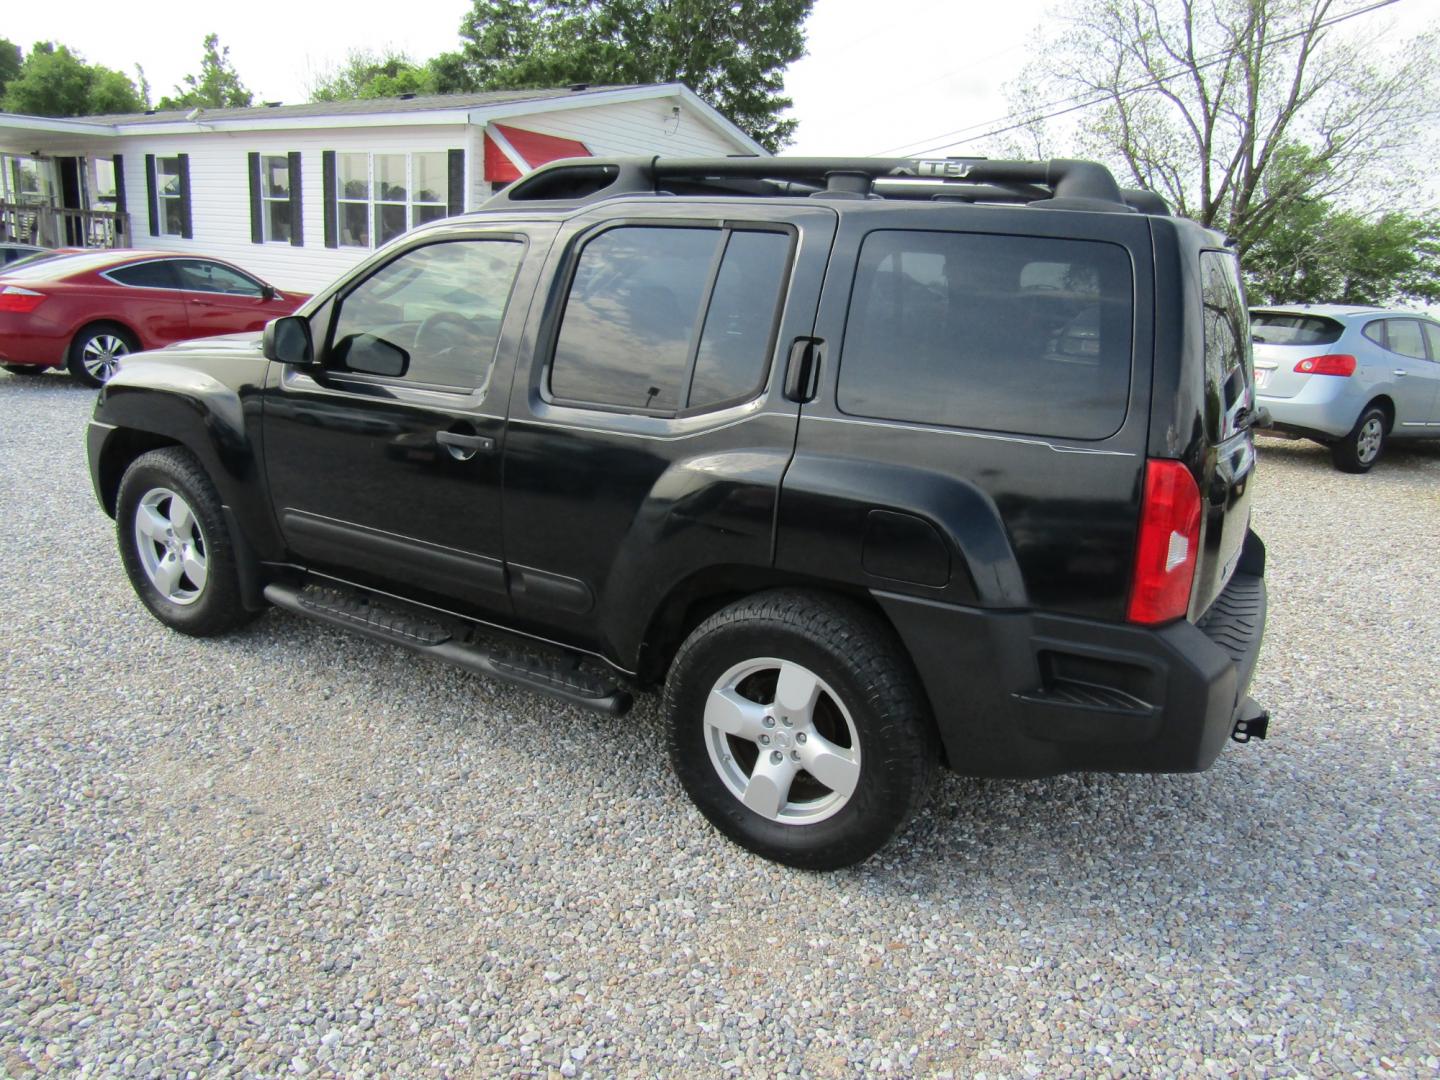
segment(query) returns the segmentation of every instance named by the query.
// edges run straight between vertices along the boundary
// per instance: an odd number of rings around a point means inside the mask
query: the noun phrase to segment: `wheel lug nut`
[[[788,727],[793,725],[793,720],[790,716],[786,716],[782,718],[783,724]]]
[[[779,764],[783,761],[784,755],[778,750],[771,753],[771,760],[772,764]]]
[[[800,756],[797,750],[791,750],[791,759],[797,762],[800,760]]]
[[[771,740],[769,735],[762,733],[759,737],[760,744],[765,745],[769,745]]]
[[[767,716],[762,719],[763,726],[770,728],[775,726],[775,720],[772,716]]]
[[[798,732],[795,737],[796,744],[804,744],[807,740],[807,734],[804,732]]]

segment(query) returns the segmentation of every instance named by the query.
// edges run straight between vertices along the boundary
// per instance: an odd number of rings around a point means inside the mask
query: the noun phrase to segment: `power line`
[[[1118,96],[1126,96],[1155,87],[1194,70],[1202,70],[1222,62],[1231,54],[1227,51],[1220,51],[1185,67],[1153,77],[1114,92],[1106,92],[1084,100],[1074,95],[1037,106],[1036,110],[1055,109],[1049,112],[1034,111],[1017,119],[1013,113],[934,136],[908,142],[870,156],[888,156],[909,146],[937,139],[951,139],[922,150],[909,151],[905,156],[919,156],[992,137],[1041,121],[1089,108]],[[1272,44],[1280,44],[1394,4],[1400,0],[1376,0],[1366,6],[1323,20],[1312,27],[1306,27],[1272,40]],[[965,134],[998,123],[1006,125],[974,135]],[[963,138],[952,139],[955,135],[967,135]]]

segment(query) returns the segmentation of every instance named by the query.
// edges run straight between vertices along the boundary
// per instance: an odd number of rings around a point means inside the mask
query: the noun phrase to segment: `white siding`
[[[483,176],[484,126],[479,123],[280,131],[208,132],[168,135],[131,135],[89,141],[74,151],[103,157],[122,153],[133,244],[139,248],[207,254],[227,259],[284,289],[315,291],[369,255],[366,249],[324,247],[322,151],[366,151],[374,153],[466,150],[465,209],[473,209],[488,199],[489,187]],[[599,156],[660,154],[668,156],[723,155],[744,149],[678,97],[667,97],[504,117],[501,124],[579,140]],[[278,154],[302,153],[303,248],[284,243],[254,244],[251,239],[248,154]],[[145,155],[170,156],[182,153],[189,155],[193,239],[150,235]],[[681,109],[678,119],[671,111],[677,104]]]
[[[508,117],[499,121],[503,124],[581,141],[596,155],[721,156],[745,151],[733,138],[723,135],[695,110],[676,95],[659,98],[549,112],[527,117]],[[681,109],[678,119],[671,111],[676,105]]]
[[[253,132],[119,138],[109,142],[103,152],[124,154],[126,198],[134,246],[146,249],[201,253],[227,259],[283,289],[313,291],[327,284],[368,255],[366,248],[325,248],[322,151],[417,152],[467,148],[468,130],[462,125],[435,127],[404,127],[305,132]],[[252,152],[280,155],[298,151],[302,154],[301,178],[304,247],[279,242],[254,244],[251,237],[248,155]],[[145,155],[172,156],[181,153],[189,155],[193,239],[150,235]]]

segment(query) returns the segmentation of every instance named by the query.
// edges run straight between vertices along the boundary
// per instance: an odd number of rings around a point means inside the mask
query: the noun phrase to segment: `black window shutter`
[[[264,210],[262,197],[260,157],[258,153],[253,152],[248,154],[249,189],[252,244],[260,244],[264,242],[263,214]]]
[[[464,211],[464,186],[465,158],[463,149],[450,149],[448,153],[448,173],[447,214],[452,216]]]
[[[146,154],[145,158],[150,236],[156,236],[160,235],[159,222],[159,211],[157,195],[156,166],[155,154]]]
[[[338,228],[336,194],[337,174],[335,151],[322,151],[322,181],[324,188],[324,210],[323,214],[324,230],[324,246],[328,248],[338,248]]]
[[[291,245],[299,247],[303,246],[303,207],[301,170],[302,172],[302,153],[291,151],[288,155],[288,174],[290,198],[289,204],[291,227]]]
[[[112,164],[115,187],[115,209],[117,213],[123,214],[127,211],[123,155],[115,154],[112,159]]]
[[[191,191],[188,160],[188,154],[177,154],[179,170],[180,197],[182,221],[181,226],[181,238],[193,239],[193,232],[191,206]]]

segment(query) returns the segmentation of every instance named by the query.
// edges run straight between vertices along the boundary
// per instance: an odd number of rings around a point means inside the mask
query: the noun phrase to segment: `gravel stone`
[[[860,868],[826,876],[787,870],[742,853],[707,826],[670,777],[654,700],[620,720],[597,717],[273,611],[233,637],[199,642],[164,630],[133,597],[86,472],[82,433],[95,394],[57,374],[0,378],[0,558],[4,664],[0,671],[0,1075],[163,1076],[1036,1076],[1423,1075],[1437,1072],[1438,702],[1440,698],[1440,444],[1394,449],[1370,476],[1340,475],[1316,445],[1263,439],[1254,514],[1269,547],[1270,626],[1253,693],[1273,714],[1270,741],[1229,747],[1210,772],[1187,776],[1079,775],[1023,783],[944,777],[927,808],[899,841]]]

